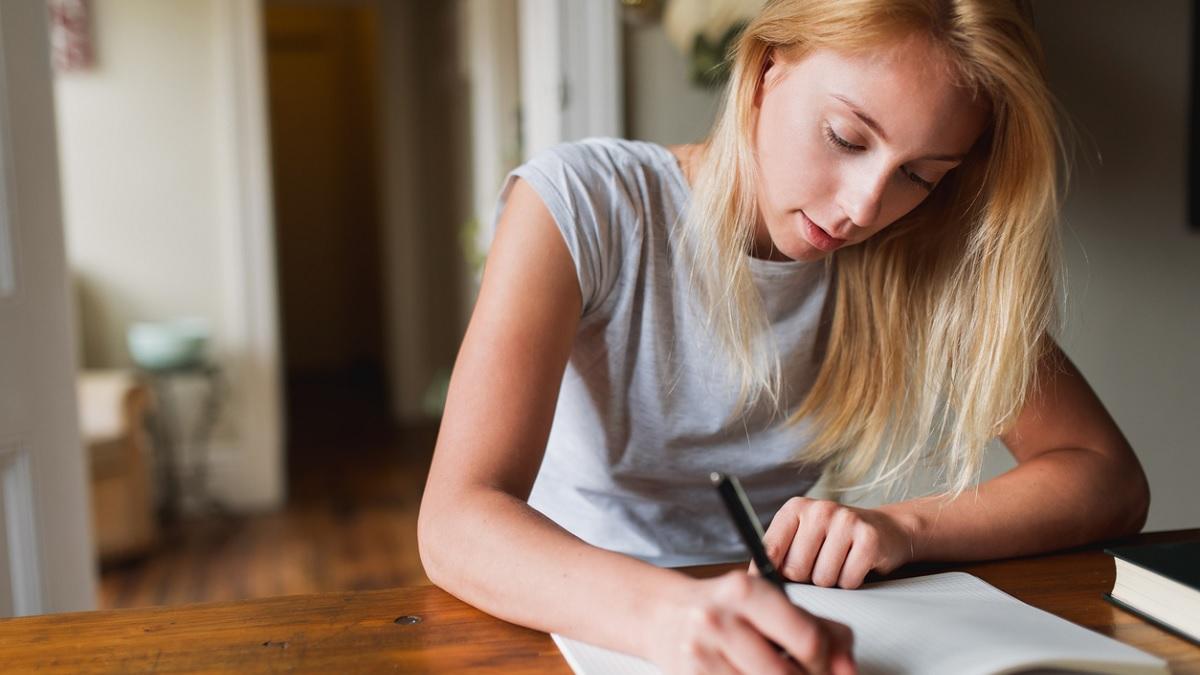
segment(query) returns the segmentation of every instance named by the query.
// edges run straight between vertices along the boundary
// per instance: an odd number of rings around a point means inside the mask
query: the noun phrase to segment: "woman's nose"
[[[881,166],[862,167],[846,176],[841,193],[841,207],[844,213],[858,228],[871,228],[876,225],[881,213],[883,198],[891,176],[891,170]]]

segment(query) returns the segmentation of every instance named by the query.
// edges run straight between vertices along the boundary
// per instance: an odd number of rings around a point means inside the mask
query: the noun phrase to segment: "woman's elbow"
[[[1119,537],[1137,534],[1144,528],[1148,517],[1151,498],[1150,488],[1147,477],[1141,465],[1131,451],[1132,462],[1118,473],[1119,489],[1113,493],[1126,496],[1120,502],[1120,507],[1117,515],[1114,536]]]
[[[1150,487],[1144,471],[1139,463],[1136,468],[1134,495],[1131,500],[1132,504],[1130,510],[1131,520],[1128,534],[1134,534],[1141,532],[1147,522],[1151,499]]]
[[[431,500],[427,493],[422,501],[418,514],[417,531],[418,554],[426,575],[433,584],[443,587],[445,579],[444,568],[442,564],[444,541],[441,535],[449,529],[441,522],[443,513]]]

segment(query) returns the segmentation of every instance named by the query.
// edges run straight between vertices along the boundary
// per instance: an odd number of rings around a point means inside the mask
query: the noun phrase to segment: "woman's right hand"
[[[685,595],[667,602],[659,615],[649,658],[669,674],[684,673],[804,673],[812,675],[852,675],[857,672],[852,655],[853,632],[843,624],[815,616],[794,605],[767,580],[737,570],[713,579],[698,580]],[[785,650],[787,655],[782,654],[771,642]]]

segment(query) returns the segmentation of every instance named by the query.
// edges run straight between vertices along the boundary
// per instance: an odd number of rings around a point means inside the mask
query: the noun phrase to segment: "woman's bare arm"
[[[528,506],[526,502],[542,460],[562,378],[578,325],[581,303],[579,286],[567,248],[544,204],[527,184],[518,180],[499,223],[476,307],[458,356],[419,518],[418,538],[422,561],[432,581],[465,601],[505,620],[651,658],[664,666],[683,664],[717,670],[729,664],[745,672],[788,672],[789,665],[772,650],[764,635],[784,646],[803,663],[818,665],[831,659],[839,672],[850,672],[848,632],[796,609],[764,581],[739,573],[714,581],[700,581],[586,544]]]
[[[1013,470],[979,485],[978,495],[970,491],[945,504],[930,497],[883,506],[880,510],[894,515],[912,530],[915,560],[963,560],[1008,557],[1068,547],[1138,532],[1145,523],[1150,500],[1148,482],[1133,450],[1084,377],[1056,345],[1038,370],[1042,386],[1023,408],[1012,430],[1000,437],[1019,463]]]

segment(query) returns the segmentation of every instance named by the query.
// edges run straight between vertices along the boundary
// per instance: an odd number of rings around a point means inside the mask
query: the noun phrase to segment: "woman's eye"
[[[927,191],[932,191],[934,184],[930,181],[926,181],[916,174],[904,169],[905,174],[907,175],[909,179]]]
[[[861,146],[855,145],[837,135],[830,126],[826,125],[824,128],[825,136],[830,143],[835,146],[848,151],[859,151],[865,149]]]
[[[847,152],[859,152],[867,149],[863,146],[855,145],[844,139],[834,132],[831,126],[827,124],[824,127],[824,134],[829,143],[838,148]],[[930,181],[925,180],[916,174],[902,167],[901,172],[912,182],[927,191],[932,191],[934,184]]]

